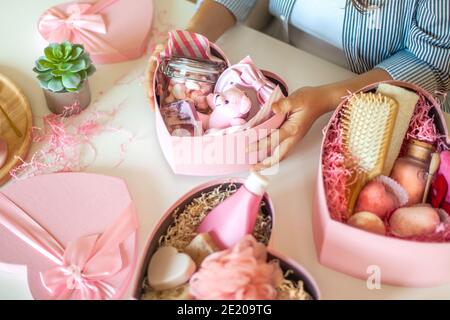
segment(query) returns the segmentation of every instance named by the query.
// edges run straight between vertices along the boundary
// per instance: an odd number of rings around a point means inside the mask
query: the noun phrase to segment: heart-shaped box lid
[[[139,58],[144,54],[147,47],[151,29],[154,9],[152,0],[89,0],[91,1],[73,2],[65,3],[52,7],[43,13],[38,22],[38,29],[43,38],[50,43],[67,40],[76,43],[83,44],[94,62],[98,64],[115,63]]]
[[[9,265],[14,269],[19,265],[27,266],[28,282],[34,299],[104,299],[108,298],[117,299],[122,297],[132,277],[137,259],[137,234],[138,222],[134,206],[125,182],[118,178],[86,173],[58,173],[34,177],[13,183],[4,188],[0,194],[0,238],[2,242],[0,253],[0,262],[3,268]],[[92,286],[93,290],[79,290],[76,271],[65,283],[73,282],[74,287],[62,288],[61,275],[77,266],[77,262],[86,267],[81,266],[81,277],[88,279],[80,285]],[[56,293],[51,295],[50,288]]]

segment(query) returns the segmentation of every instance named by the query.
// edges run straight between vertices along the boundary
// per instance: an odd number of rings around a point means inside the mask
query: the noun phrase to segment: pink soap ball
[[[205,83],[201,83],[200,86],[200,90],[203,94],[207,95],[213,92],[213,85]]]
[[[370,212],[364,211],[366,212],[359,212],[351,216],[347,222],[350,226],[367,231],[373,233],[382,235],[386,235],[386,230],[385,226],[383,222],[378,215]]]
[[[439,174],[443,175],[446,181],[450,184],[450,151],[445,151],[440,154],[440,161]],[[446,202],[450,203],[450,192],[448,192],[446,198]]]
[[[436,231],[436,229],[440,223],[440,219],[439,215],[435,209],[428,205],[420,205],[412,207],[402,208],[395,211],[390,218],[389,222],[390,226],[390,230],[393,235],[400,237],[415,237],[427,235]]]
[[[198,111],[203,112],[205,113],[209,111],[209,106],[207,101],[207,97],[205,96],[198,96],[193,99]]]
[[[373,180],[366,185],[362,190],[359,195],[355,210],[355,212],[367,211],[377,215],[382,219],[388,214],[392,212],[400,206],[399,200],[395,194],[384,184],[380,181],[376,180]]]
[[[190,98],[195,99],[201,97],[205,97],[206,99],[206,96],[199,90],[193,90],[195,91],[191,91],[190,94]]]

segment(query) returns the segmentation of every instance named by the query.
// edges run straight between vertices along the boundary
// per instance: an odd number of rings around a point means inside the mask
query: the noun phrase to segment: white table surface
[[[116,135],[104,134],[95,140],[98,156],[94,164],[87,171],[120,177],[126,180],[137,207],[140,221],[139,251],[142,258],[144,244],[156,223],[165,211],[175,200],[194,187],[213,178],[177,176],[171,172],[160,150],[154,127],[154,116],[148,106],[144,90],[138,78],[146,67],[147,56],[137,60],[120,64],[99,66],[98,71],[90,81],[94,99],[99,98],[97,105],[98,109],[105,109],[127,99],[126,108],[118,114],[114,123],[142,136],[129,147],[124,161],[119,167],[113,168],[120,157],[118,151],[123,140],[118,139]],[[319,264],[315,252],[311,224],[313,188],[317,172],[322,129],[330,118],[326,115],[319,119],[304,140],[296,146],[295,151],[281,165],[277,174],[270,177],[271,183],[268,191],[273,200],[276,212],[273,240],[274,248],[305,266],[315,278],[321,290],[324,299],[441,299],[450,298],[450,285],[424,289],[401,288],[382,285],[381,290],[368,290],[365,282],[334,271]],[[42,92],[31,69],[34,61],[40,54],[43,44],[38,35],[36,25],[39,16],[47,7],[61,2],[61,0],[0,0],[0,39],[2,43],[0,51],[0,71],[18,84],[29,98],[35,116],[41,116],[48,113]],[[317,85],[350,77],[351,73],[343,69],[246,27],[238,26],[227,33],[219,40],[219,44],[233,63],[248,55],[261,67],[276,72],[286,79],[291,89],[309,85]],[[183,28],[194,11],[194,5],[184,0],[156,0],[156,28],[160,30],[168,24]],[[25,299],[30,298],[23,276],[0,273],[0,299]],[[125,75],[132,82],[120,85],[115,83]],[[98,92],[105,92],[101,97]]]

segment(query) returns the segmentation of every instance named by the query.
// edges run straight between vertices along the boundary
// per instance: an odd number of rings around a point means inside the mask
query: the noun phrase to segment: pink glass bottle
[[[267,178],[253,171],[243,185],[231,196],[215,208],[204,218],[197,231],[199,233],[210,233],[211,237],[216,241],[217,245],[223,248],[228,248],[233,246],[244,236],[253,232],[259,212],[260,204],[268,184]]]
[[[391,177],[395,180],[407,191],[409,198],[407,206],[411,206],[422,202],[422,199],[426,184],[428,167],[429,167],[430,157],[434,151],[434,147],[427,143],[412,139],[409,143],[407,148],[407,152],[405,156],[396,160],[395,164],[391,173]]]

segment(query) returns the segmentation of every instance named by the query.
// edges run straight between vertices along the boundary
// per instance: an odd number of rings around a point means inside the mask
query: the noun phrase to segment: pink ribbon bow
[[[258,101],[262,104],[266,103],[269,99],[276,87],[276,84],[272,82],[255,66],[248,56],[247,58],[240,62],[239,65],[231,67],[234,71],[230,77],[229,82],[233,85],[237,84],[245,86],[254,88],[257,94]]]
[[[55,8],[49,9],[42,17],[39,22],[39,29],[44,38],[51,42],[61,42],[65,40],[77,43],[84,43],[85,40],[92,41],[95,37],[92,33],[106,34],[107,31],[105,22],[102,15],[98,13],[88,13],[92,6],[91,4],[73,4],[68,6],[65,12],[62,12]]]
[[[129,210],[124,211],[103,233],[84,237],[72,242],[65,248],[47,231],[17,205],[0,192],[0,225],[2,225],[26,243],[55,263],[55,267],[41,273],[41,279],[44,286],[49,292],[53,299],[112,299],[117,291],[113,285],[109,284],[108,280],[123,270],[126,266],[122,258],[121,250],[122,244],[138,229],[138,223],[135,215]]]

